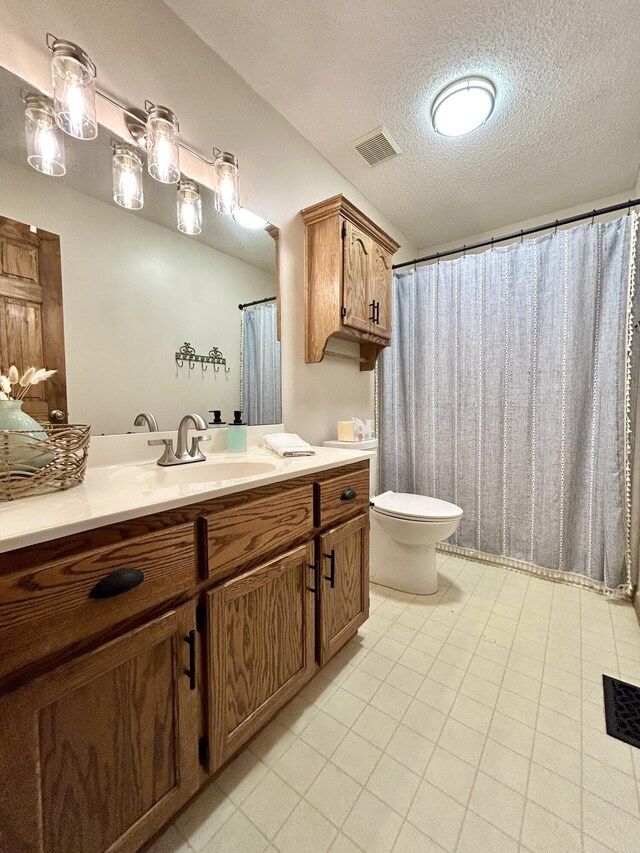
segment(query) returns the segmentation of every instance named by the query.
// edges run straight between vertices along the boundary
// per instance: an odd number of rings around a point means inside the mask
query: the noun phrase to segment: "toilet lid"
[[[459,507],[446,501],[428,496],[388,491],[372,499],[374,509],[388,515],[415,520],[448,520],[459,518],[463,515],[463,510]]]

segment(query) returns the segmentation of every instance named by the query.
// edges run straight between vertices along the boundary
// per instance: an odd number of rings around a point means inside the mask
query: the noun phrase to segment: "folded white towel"
[[[292,457],[314,455],[316,452],[314,448],[296,434],[281,433],[265,435],[264,440],[266,446],[277,454],[282,457]]]

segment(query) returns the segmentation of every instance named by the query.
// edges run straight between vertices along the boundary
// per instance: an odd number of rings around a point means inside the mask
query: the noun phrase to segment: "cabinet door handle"
[[[196,690],[196,632],[194,628],[184,637],[184,641],[189,645],[189,668],[184,670],[184,674],[188,676],[189,682],[190,690]]]
[[[341,501],[347,501],[354,500],[357,496],[357,491],[352,488],[347,488],[342,492],[341,497]]]
[[[309,586],[307,587],[308,591],[312,591],[317,598],[319,591],[319,561],[315,560],[314,564],[308,564],[308,568],[314,572],[314,587]]]
[[[369,318],[368,318],[370,322],[376,322],[376,304],[375,300],[370,303],[368,307],[370,307],[371,311]]]
[[[136,587],[142,583],[144,579],[144,573],[140,570],[129,568],[123,568],[114,571],[104,577],[94,586],[88,596],[97,599],[109,598],[123,593]]]
[[[376,302],[375,313],[375,322],[378,326],[380,322],[380,302],[378,301]]]
[[[335,549],[331,549],[330,554],[325,554],[324,557],[330,561],[330,574],[324,576],[325,579],[330,581],[330,587],[333,589],[335,586]]]

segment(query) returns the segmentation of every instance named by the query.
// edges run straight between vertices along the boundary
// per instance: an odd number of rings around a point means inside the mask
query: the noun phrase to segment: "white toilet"
[[[358,442],[327,441],[326,446],[365,450],[377,453],[371,460],[370,561],[370,578],[373,582],[398,590],[414,594],[427,595],[437,592],[438,580],[436,557],[436,545],[453,534],[457,528],[463,513],[461,508],[449,502],[432,497],[388,491],[375,497],[377,478],[377,456],[378,440]]]

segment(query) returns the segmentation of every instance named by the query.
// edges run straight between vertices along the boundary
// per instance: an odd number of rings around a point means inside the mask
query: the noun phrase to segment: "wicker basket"
[[[6,430],[0,432],[0,501],[8,501],[43,493],[66,490],[81,483],[85,475],[90,435],[90,425],[63,425],[43,424],[40,429],[48,435],[46,439],[34,437],[30,431]]]

